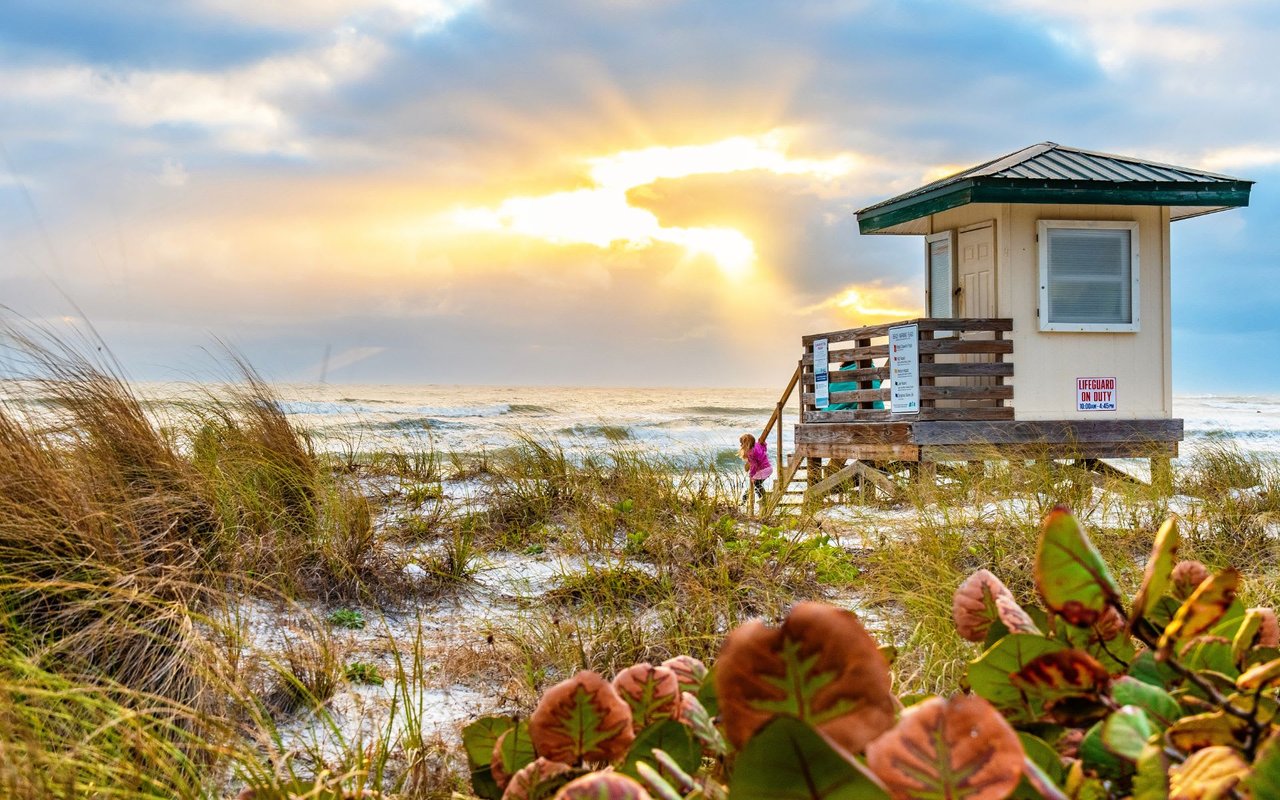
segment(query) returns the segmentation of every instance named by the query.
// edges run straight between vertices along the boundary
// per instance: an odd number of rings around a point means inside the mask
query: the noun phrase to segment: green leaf
[[[490,716],[478,719],[464,727],[462,731],[463,746],[467,753],[473,791],[477,796],[486,800],[497,800],[503,795],[492,774],[490,767],[496,742],[502,734],[516,726],[516,720],[508,716]]]
[[[969,665],[967,673],[970,688],[1008,714],[1011,722],[1031,722],[1039,718],[1043,711],[1043,702],[1037,698],[1028,698],[1012,682],[1010,676],[1018,672],[1035,658],[1050,653],[1060,652],[1068,649],[1065,644],[1031,634],[1010,634],[999,641]]]
[[[1135,657],[1136,651],[1132,640],[1122,632],[1109,640],[1105,639],[1104,632],[1096,624],[1085,627],[1079,627],[1071,625],[1060,625],[1055,633],[1057,638],[1067,643],[1072,647],[1089,653],[1113,674],[1123,672]]]
[[[1019,730],[1017,734],[1026,756],[1036,763],[1047,776],[1056,783],[1061,782],[1064,772],[1061,759],[1056,750],[1041,738]]]
[[[1230,640],[1208,635],[1198,637],[1183,646],[1182,664],[1196,671],[1213,671],[1234,678],[1240,673],[1233,658]]]
[[[1098,620],[1108,606],[1120,604],[1119,589],[1102,559],[1078,521],[1064,505],[1054,508],[1044,520],[1036,559],[1035,576],[1038,589],[1044,604],[1071,625],[1086,626]]]
[[[1250,609],[1246,614],[1237,630],[1232,637],[1231,650],[1233,662],[1239,667],[1243,668],[1248,654],[1256,640],[1264,619],[1263,609]]]
[[[709,668],[700,687],[695,694],[697,699],[712,718],[719,715],[719,704],[714,674],[715,666]]]
[[[502,769],[507,775],[511,775],[537,758],[530,734],[528,723],[522,720],[501,737],[501,743]]]
[[[729,787],[732,800],[887,800],[889,795],[862,765],[840,753],[830,744],[828,739],[804,722],[790,717],[778,717],[767,723],[748,741],[739,754]]]
[[[1155,730],[1142,709],[1135,706],[1125,706],[1109,715],[1103,723],[1100,735],[1104,746],[1112,753],[1128,760],[1136,762],[1142,753]]]
[[[1079,746],[1079,758],[1087,770],[1106,780],[1125,780],[1132,774],[1134,767],[1133,763],[1114,754],[1104,743],[1102,735],[1104,722],[1098,722],[1087,731]]]
[[[647,727],[639,734],[628,752],[621,771],[633,777],[641,777],[636,769],[637,762],[642,761],[654,763],[653,749],[659,749],[666,752],[684,772],[693,772],[700,763],[701,753],[686,726],[673,720],[667,720]]]
[[[1122,676],[1113,681],[1111,688],[1111,695],[1115,702],[1123,706],[1135,706],[1144,710],[1149,720],[1158,730],[1162,730],[1180,718],[1183,713],[1181,706],[1173,697],[1161,687],[1152,685],[1129,676]]]
[[[1182,605],[1161,636],[1157,650],[1158,658],[1164,659],[1181,644],[1206,632],[1222,619],[1233,602],[1240,577],[1239,573],[1233,568],[1227,568],[1203,582]]]
[[[1175,687],[1181,682],[1180,676],[1164,663],[1157,661],[1153,651],[1144,649],[1132,661],[1128,670],[1128,674],[1141,682],[1167,689]]]
[[[1172,570],[1180,543],[1180,538],[1175,517],[1170,517],[1163,524],[1157,533],[1154,541],[1151,555],[1148,560],[1141,586],[1134,600],[1130,617],[1130,626],[1155,611],[1159,600],[1167,591],[1170,585]]]
[[[1266,740],[1258,751],[1254,761],[1251,773],[1242,783],[1243,788],[1247,790],[1249,796],[1255,798],[1273,798],[1280,797],[1280,734],[1274,734]]]
[[[1168,800],[1168,788],[1167,775],[1170,767],[1170,763],[1161,746],[1157,744],[1150,744],[1145,747],[1139,757],[1133,783],[1133,800]]]

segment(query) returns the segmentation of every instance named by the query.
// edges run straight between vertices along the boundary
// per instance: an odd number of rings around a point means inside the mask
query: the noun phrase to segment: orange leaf
[[[564,764],[539,757],[516,772],[511,776],[501,800],[549,800],[562,785],[568,782],[572,769]]]
[[[679,720],[681,708],[681,689],[677,674],[670,668],[663,666],[655,667],[648,663],[640,663],[627,668],[618,673],[613,680],[613,687],[632,710],[633,724],[638,731],[655,722],[667,719]]]
[[[1172,620],[1166,627],[1158,643],[1157,658],[1164,659],[1180,643],[1194,638],[1207,631],[1222,618],[1234,599],[1240,576],[1234,568],[1227,568],[1203,581],[1177,611]]]
[[[1183,763],[1172,768],[1169,775],[1169,800],[1217,800],[1229,796],[1230,792],[1249,772],[1249,768],[1239,752],[1232,748],[1224,746],[1213,746],[1196,751]]]
[[[895,798],[944,797],[956,800],[998,800],[1005,797],[1017,786],[1023,773],[1024,752],[1016,733],[989,703],[976,695],[956,697],[948,701],[934,697],[908,709],[894,728],[867,746],[867,764]]]
[[[991,623],[998,618],[1012,633],[1041,633],[1032,620],[1018,604],[1012,594],[996,576],[986,569],[980,569],[967,578],[956,590],[953,596],[953,617],[958,633],[967,640],[977,642],[985,641]]]
[[[651,800],[650,795],[640,783],[620,773],[607,771],[589,773],[566,784],[555,794],[555,800]]]
[[[817,602],[797,603],[779,628],[771,628],[755,620],[732,631],[725,641],[714,671],[722,719],[729,740],[740,749],[762,725],[777,716],[792,716],[813,725],[849,752],[860,752],[868,742],[893,726],[894,709],[887,662],[853,613]]]
[[[583,671],[545,691],[529,722],[531,735],[537,755],[571,765],[586,761],[614,761],[625,754],[635,738],[630,708],[609,682],[595,672]]]

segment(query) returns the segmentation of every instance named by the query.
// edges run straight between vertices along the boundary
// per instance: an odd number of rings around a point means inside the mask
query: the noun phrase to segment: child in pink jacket
[[[740,437],[739,455],[745,461],[745,470],[748,474],[749,479],[759,497],[763,498],[765,494],[764,481],[773,474],[773,468],[768,456],[765,442],[757,442],[753,434],[747,433]],[[743,502],[747,501],[751,489],[749,486],[743,497]]]

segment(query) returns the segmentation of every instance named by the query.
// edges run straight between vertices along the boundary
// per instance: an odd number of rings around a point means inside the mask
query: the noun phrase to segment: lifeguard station
[[[892,490],[889,465],[911,464],[929,473],[937,463],[994,459],[1072,459],[1093,470],[1111,472],[1102,458],[1150,458],[1153,482],[1163,478],[1183,436],[1183,420],[1173,418],[1170,300],[1170,222],[1248,205],[1251,181],[1124,156],[1092,152],[1045,142],[1006,155],[857,211],[860,234],[922,236],[928,317],[803,336],[801,361],[763,433],[766,439],[777,425],[777,453],[782,454],[781,414],[797,388],[801,406],[793,456],[780,466],[777,488],[764,507],[770,512],[802,468],[807,472],[807,497],[817,496],[853,478]]]

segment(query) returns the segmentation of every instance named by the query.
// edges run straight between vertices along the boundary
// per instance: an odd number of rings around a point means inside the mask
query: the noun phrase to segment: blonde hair
[[[752,433],[745,433],[740,436],[739,443],[740,441],[739,454],[741,459],[747,460],[749,454],[756,444],[756,439]]]

